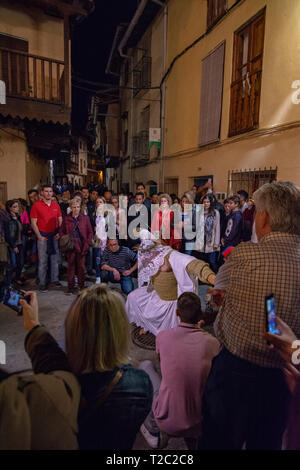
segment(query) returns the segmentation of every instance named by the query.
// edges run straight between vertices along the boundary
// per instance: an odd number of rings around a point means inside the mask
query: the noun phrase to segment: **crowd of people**
[[[173,249],[207,262],[215,274],[223,262],[222,251],[229,246],[236,246],[242,241],[255,240],[255,231],[253,227],[255,206],[253,201],[243,189],[221,204],[216,199],[209,183],[200,188],[189,190],[180,198],[174,194],[155,193],[148,198],[143,183],[137,185],[136,193],[127,195],[123,192],[116,194],[104,187],[84,187],[72,193],[68,185],[57,185],[54,189],[45,183],[40,189],[29,189],[28,194],[28,203],[21,198],[10,200],[0,206],[1,261],[7,261],[6,270],[6,283],[11,285],[12,279],[19,286],[25,286],[24,265],[38,264],[37,281],[41,292],[46,292],[48,288],[61,286],[59,268],[65,259],[68,264],[68,294],[84,287],[86,275],[96,276],[96,283],[105,282],[121,282],[123,291],[127,294],[133,290],[132,275],[136,277],[135,270],[136,257],[132,251],[141,242],[137,230],[146,229]],[[108,227],[116,227],[112,237],[108,231]],[[116,240],[113,244],[108,242],[109,237]],[[67,248],[62,242],[71,240]],[[205,209],[199,213],[199,203]],[[9,249],[6,255],[4,245]],[[117,252],[117,256],[113,256],[112,252]]]
[[[54,188],[48,185],[28,191],[29,205],[18,199],[10,200],[0,212],[1,259],[5,272],[3,284],[26,288],[24,263],[37,265],[37,281],[40,292],[62,287],[59,266],[67,262],[67,294],[79,293],[71,306],[65,321],[65,352],[60,348],[45,327],[40,325],[36,292],[27,292],[28,299],[22,301],[25,328],[29,331],[25,345],[33,366],[32,387],[24,391],[23,407],[33,407],[31,396],[43,380],[52,382],[53,398],[46,408],[52,425],[43,431],[43,423],[34,423],[36,434],[20,438],[25,448],[39,448],[131,449],[139,429],[151,448],[165,447],[168,436],[184,437],[189,449],[281,449],[286,429],[285,448],[299,448],[300,382],[297,366],[292,359],[292,344],[300,334],[300,188],[292,183],[276,182],[266,184],[250,196],[243,189],[221,203],[217,201],[209,182],[200,188],[194,187],[181,196],[158,193],[147,197],[144,184],[138,184],[135,195],[115,194],[106,188],[84,187],[71,192],[68,186]],[[128,354],[130,323],[136,324],[142,335],[151,332],[156,338],[156,352],[160,359],[160,373],[149,360],[142,362],[138,368],[131,368]],[[7,377],[2,372],[0,390],[0,448],[13,448],[10,432],[4,441],[4,425],[1,419],[6,399],[11,401],[21,386],[22,378]],[[213,336],[204,330],[204,317],[198,292],[198,281],[208,285],[212,303],[218,307]],[[265,298],[271,292],[276,302],[278,336],[266,331]],[[60,428],[66,438],[54,443],[53,425]],[[107,286],[119,283],[124,296]],[[87,275],[92,285],[85,289]],[[63,404],[64,420],[58,411]]]

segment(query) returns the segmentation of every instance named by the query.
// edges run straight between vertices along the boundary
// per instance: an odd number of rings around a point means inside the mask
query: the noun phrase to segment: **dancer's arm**
[[[208,264],[201,260],[193,260],[187,265],[186,269],[189,275],[193,275],[197,277],[200,281],[205,283],[212,284],[213,286],[215,279],[215,274],[210,268]]]

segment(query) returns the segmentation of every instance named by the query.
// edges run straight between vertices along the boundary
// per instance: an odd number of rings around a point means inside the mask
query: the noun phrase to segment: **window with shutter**
[[[234,39],[233,70],[231,89],[231,98],[230,115],[229,136],[249,131],[257,127],[259,122],[259,111],[261,86],[264,39],[265,17],[265,9],[235,32]]]
[[[28,58],[24,55],[17,54],[18,51],[28,53],[28,41],[26,40],[3,34],[0,34],[0,48],[8,49],[16,52],[1,51],[1,79],[5,81],[8,94],[17,95],[24,95],[28,94],[27,83],[28,85]],[[27,80],[25,79],[27,74]]]
[[[265,169],[241,170],[237,170],[229,171],[228,184],[228,195],[236,194],[240,189],[247,191],[250,196],[260,187],[265,184],[270,182],[276,181],[277,177],[277,167],[275,168]]]
[[[220,137],[221,116],[222,108],[223,84],[225,45],[225,41],[207,55],[203,60],[202,65],[201,94],[200,115],[199,145],[206,145],[218,141]]]
[[[214,25],[222,16],[224,16],[227,10],[227,0],[207,0],[207,29],[208,29]]]

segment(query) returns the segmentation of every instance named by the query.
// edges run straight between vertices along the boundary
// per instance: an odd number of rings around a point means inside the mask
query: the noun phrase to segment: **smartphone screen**
[[[7,303],[9,306],[14,307],[18,307],[19,303],[20,296],[17,292],[11,291],[10,290],[10,295],[8,300]]]
[[[275,322],[276,317],[275,302],[273,294],[266,296],[265,300],[266,310],[267,327],[267,331],[272,334],[279,334],[279,332],[276,327],[276,320]]]
[[[4,288],[4,290],[1,290],[1,296],[0,294],[1,299],[0,302],[4,304],[15,311],[20,315],[22,314],[22,307],[20,304],[20,299],[24,299],[24,293],[15,289],[11,287],[7,288]]]

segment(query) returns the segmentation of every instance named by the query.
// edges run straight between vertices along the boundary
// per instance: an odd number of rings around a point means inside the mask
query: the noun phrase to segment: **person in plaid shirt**
[[[246,449],[281,449],[283,433],[285,429],[290,395],[282,370],[284,362],[274,349],[270,349],[263,335],[265,331],[265,296],[274,293],[277,316],[286,322],[299,339],[300,335],[300,188],[291,182],[274,182],[266,184],[255,192],[254,197],[256,208],[255,224],[259,243],[255,244],[247,242],[235,247],[226,263],[222,268],[222,274],[226,280],[226,294],[215,323],[215,333],[223,348],[215,359],[207,382],[204,399],[203,433],[199,443],[200,449],[240,449],[246,444]]]

